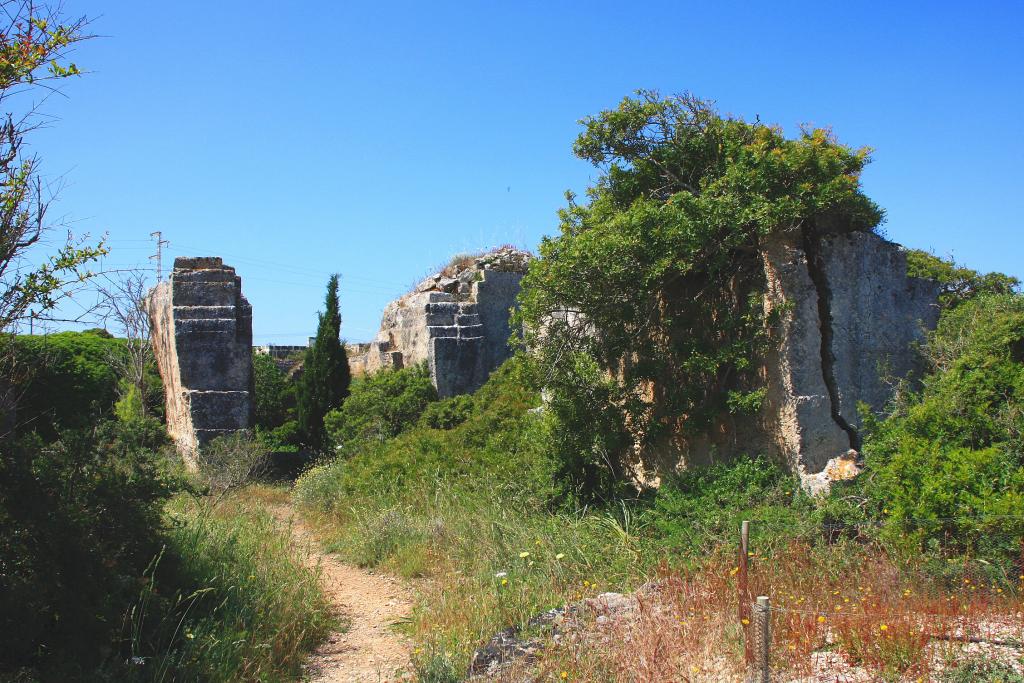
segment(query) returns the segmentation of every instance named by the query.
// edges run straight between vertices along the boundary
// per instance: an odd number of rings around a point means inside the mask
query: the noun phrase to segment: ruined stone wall
[[[252,310],[241,291],[241,278],[218,257],[176,258],[170,278],[151,290],[146,303],[152,326],[152,340],[157,364],[164,384],[168,432],[188,465],[194,468],[197,449],[214,437],[250,427],[252,419],[253,377],[251,359],[252,335]]]
[[[762,251],[766,284],[764,311],[780,311],[781,319],[771,330],[772,349],[757,369],[768,392],[761,412],[754,416],[725,415],[706,433],[697,437],[675,435],[641,455],[633,470],[638,479],[651,483],[665,470],[742,455],[766,454],[788,464],[811,492],[827,489],[831,480],[855,474],[860,442],[859,402],[880,414],[892,398],[895,382],[919,371],[920,359],[915,348],[938,321],[938,284],[908,276],[904,249],[871,233],[826,235],[809,243],[799,234],[773,238]]]
[[[414,291],[388,304],[383,313],[380,330],[375,339],[366,346],[350,347],[349,363],[353,375],[370,374],[386,367],[400,368],[426,362],[439,395],[445,397],[472,392],[484,383],[492,370],[511,357],[509,316],[530,258],[529,254],[511,249],[502,249],[477,258],[463,267],[432,275],[417,285]]]

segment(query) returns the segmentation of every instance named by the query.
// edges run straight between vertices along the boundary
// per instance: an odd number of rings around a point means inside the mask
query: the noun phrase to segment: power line
[[[157,281],[158,283],[162,281],[162,248],[170,245],[169,241],[163,240],[161,231],[153,231],[150,236],[156,238],[156,255],[149,257],[156,260],[156,267]]]

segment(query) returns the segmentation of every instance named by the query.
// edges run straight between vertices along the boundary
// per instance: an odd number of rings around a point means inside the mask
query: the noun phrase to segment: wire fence
[[[905,519],[877,522],[822,524],[812,528],[795,529],[767,520],[752,520],[741,527],[736,565],[730,573],[735,577],[737,614],[744,632],[744,654],[750,681],[860,681],[893,680],[923,681],[1018,680],[1024,673],[1024,516],[992,515],[938,519]]]

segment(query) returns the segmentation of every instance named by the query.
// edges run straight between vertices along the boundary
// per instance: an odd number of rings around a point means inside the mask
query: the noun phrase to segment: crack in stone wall
[[[831,415],[834,422],[848,435],[851,449],[859,451],[861,447],[861,440],[858,430],[844,418],[840,409],[840,394],[834,370],[836,360],[833,351],[833,337],[834,333],[832,309],[832,294],[829,284],[820,241],[810,226],[804,226],[802,233],[804,251],[806,255],[808,274],[816,292],[820,332],[820,356],[822,376],[827,389]]]
[[[922,362],[914,347],[937,322],[938,283],[907,276],[905,250],[872,233],[832,233],[811,239],[800,231],[773,236],[761,248],[765,280],[764,311],[776,320],[768,331],[772,345],[755,368],[767,392],[761,410],[753,415],[722,414],[709,429],[695,435],[679,427],[660,442],[639,455],[629,469],[641,484],[656,483],[662,475],[684,467],[745,455],[764,454],[788,465],[810,491],[826,491],[831,481],[850,477],[858,471],[859,421],[858,404],[863,403],[876,414],[883,414],[892,397],[896,379],[914,377]]]

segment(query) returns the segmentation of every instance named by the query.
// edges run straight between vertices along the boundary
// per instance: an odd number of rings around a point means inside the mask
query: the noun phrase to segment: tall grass
[[[305,502],[306,515],[315,519],[328,549],[357,564],[381,568],[406,577],[429,576],[409,627],[422,646],[417,651],[420,666],[429,669],[440,666],[432,660],[453,661],[450,667],[464,672],[475,647],[509,625],[523,626],[537,613],[606,590],[626,590],[636,585],[657,562],[657,555],[647,555],[634,529],[621,517],[582,511],[547,512],[526,501],[516,504],[497,492],[442,476],[394,496],[350,496],[329,511],[316,507],[305,495],[305,486],[316,488],[315,477],[332,475],[329,471],[314,471],[299,482],[298,498]]]
[[[324,639],[334,624],[329,606],[320,591],[317,572],[304,565],[287,534],[256,499],[243,493],[222,500],[216,505],[182,496],[173,501],[169,513],[172,523],[165,552],[152,565],[139,592],[138,600],[126,619],[125,628],[131,651],[126,679],[139,681],[287,681],[299,677],[304,657]]]

